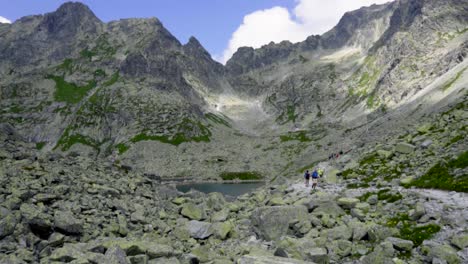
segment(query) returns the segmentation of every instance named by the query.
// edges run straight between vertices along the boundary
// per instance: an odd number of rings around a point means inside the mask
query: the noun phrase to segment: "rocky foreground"
[[[440,115],[430,126],[420,127],[419,131],[398,141],[386,140],[384,144],[361,150],[360,160],[354,161],[348,154],[336,161],[322,163],[330,168],[323,182],[315,192],[303,186],[301,175],[294,179],[276,177],[274,183],[237,198],[225,197],[218,193],[205,194],[195,191],[180,193],[171,185],[163,185],[155,175],[144,175],[127,166],[120,166],[71,153],[66,156],[50,153],[37,154],[34,143],[25,143],[10,125],[1,125],[0,172],[0,263],[264,263],[468,263],[468,199],[465,192],[405,189],[418,181],[435,160],[450,157],[459,160],[467,154],[456,154],[466,149],[466,131],[458,126],[466,127],[466,112],[463,107]],[[445,178],[463,185],[466,174],[466,163],[464,168],[447,168],[454,178]],[[333,171],[342,165],[347,167],[336,176]],[[449,158],[446,164],[454,163]]]

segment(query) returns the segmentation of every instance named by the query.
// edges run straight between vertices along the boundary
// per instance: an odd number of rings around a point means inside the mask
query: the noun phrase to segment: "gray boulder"
[[[346,209],[350,209],[355,207],[358,202],[359,204],[360,200],[356,198],[354,198],[342,197],[337,200],[338,205]]]
[[[57,211],[54,215],[54,225],[56,229],[65,234],[72,235],[78,235],[83,233],[83,224],[81,220],[76,219],[72,213],[68,211]]]
[[[1,220],[0,221],[0,239],[1,239],[12,234],[14,231],[17,224],[17,220],[15,216],[11,213],[7,215]]]
[[[107,250],[105,256],[105,260],[104,264],[130,264],[130,263],[127,259],[125,251],[121,249],[121,248],[117,246],[113,246]]]
[[[265,207],[257,208],[252,214],[251,220],[254,227],[256,231],[263,239],[271,241],[272,240],[278,240],[287,233],[290,223],[299,221],[307,218],[308,212],[305,206],[277,206],[275,207]]]
[[[198,221],[197,220],[193,220],[188,222],[187,223],[187,228],[190,234],[190,236],[196,239],[203,239],[207,238],[213,234],[212,225],[211,223]]]
[[[329,263],[329,259],[326,248],[311,248],[307,253],[309,261],[310,260],[316,263],[321,264],[327,264]]]
[[[413,153],[416,147],[413,145],[408,143],[404,143],[398,143],[395,147],[395,151],[400,152],[398,153],[408,154]]]
[[[312,263],[293,259],[281,258],[283,257],[267,256],[246,255],[237,260],[237,264],[310,264]]]
[[[411,241],[398,238],[394,237],[389,237],[385,240],[391,243],[395,249],[402,251],[411,251],[414,245],[415,244]]]

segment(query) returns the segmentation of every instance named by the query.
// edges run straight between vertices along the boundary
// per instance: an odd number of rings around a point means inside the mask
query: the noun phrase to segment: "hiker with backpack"
[[[318,169],[314,169],[313,173],[312,174],[312,188],[314,191],[318,183],[319,174],[317,170]]]
[[[304,175],[305,181],[305,186],[308,187],[309,185],[310,176],[311,176],[308,169],[307,171],[306,169],[306,171]]]

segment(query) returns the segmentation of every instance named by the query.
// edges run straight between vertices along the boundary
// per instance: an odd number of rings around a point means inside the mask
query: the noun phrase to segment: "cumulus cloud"
[[[10,23],[12,22],[8,19],[1,16],[0,17],[0,23]]]
[[[292,42],[297,42],[305,40],[309,36],[315,34],[321,34],[329,30],[336,25],[345,12],[354,10],[364,6],[368,6],[374,4],[380,4],[392,1],[392,0],[298,0],[295,8],[291,11],[286,8],[278,6],[268,9],[256,11],[245,16],[242,23],[232,35],[226,48],[221,56],[216,59],[224,63],[232,56],[239,47],[248,46],[258,48],[270,42],[280,42],[284,40],[288,40]]]

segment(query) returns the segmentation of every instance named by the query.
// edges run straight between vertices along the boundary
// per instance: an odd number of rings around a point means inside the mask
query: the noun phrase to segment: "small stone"
[[[462,249],[467,248],[468,246],[468,234],[465,234],[461,235],[457,235],[452,238],[451,243],[457,247],[457,248]]]
[[[356,198],[354,198],[342,197],[337,200],[337,204],[343,208],[348,209],[354,208],[356,205],[360,200]]]
[[[83,224],[81,220],[76,219],[74,215],[71,212],[67,211],[57,211],[54,215],[54,224],[57,229],[61,232],[68,235],[77,235],[82,234],[83,230]]]
[[[203,210],[199,207],[196,205],[192,203],[186,203],[185,205],[184,203],[182,210],[181,209],[181,214],[186,217],[193,220],[200,220],[203,218],[204,214]]]
[[[393,152],[384,150],[378,150],[377,153],[381,158],[389,159],[390,158],[393,156]]]
[[[190,236],[196,239],[203,239],[207,238],[213,234],[213,231],[211,227],[211,224],[207,222],[203,222],[195,220],[194,220],[187,222],[187,228],[190,234]]]
[[[415,244],[411,241],[398,238],[394,237],[389,237],[385,240],[391,243],[395,249],[402,251],[411,251],[414,245]]]
[[[395,151],[400,152],[398,153],[408,154],[413,153],[416,147],[414,145],[407,143],[398,143],[395,147]]]
[[[426,213],[424,205],[421,203],[417,203],[415,209],[410,210],[409,212],[409,216],[411,220],[417,220],[423,216]]]
[[[327,254],[327,250],[324,248],[311,248],[307,253],[309,260],[313,261],[311,262],[321,263],[325,263],[325,264],[329,263],[329,258]]]
[[[105,263],[103,264],[130,264],[126,257],[126,253],[119,247],[117,246],[115,246],[110,248],[106,251],[105,258]]]
[[[407,185],[411,183],[414,179],[414,177],[412,176],[407,176],[409,177],[405,177],[400,180],[400,183],[403,185]]]
[[[15,216],[14,215],[10,213],[0,221],[0,239],[1,239],[12,234],[13,234],[14,231],[17,224],[17,220]]]
[[[372,195],[368,197],[367,201],[370,205],[374,205],[378,203],[378,196],[376,195]]]
[[[433,144],[433,140],[428,139],[424,141],[420,144],[421,147],[425,149],[432,145]]]

